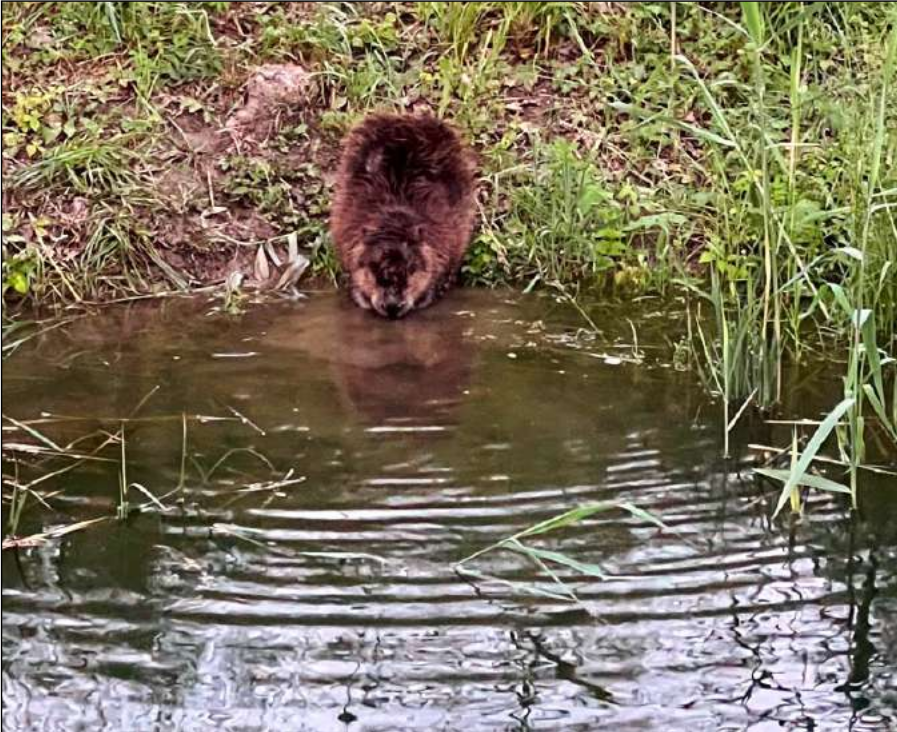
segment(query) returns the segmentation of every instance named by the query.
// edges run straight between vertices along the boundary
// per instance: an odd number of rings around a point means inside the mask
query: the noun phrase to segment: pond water
[[[723,461],[719,407],[706,398],[694,374],[671,368],[673,346],[683,328],[682,310],[647,302],[639,315],[605,304],[590,311],[603,333],[592,340],[577,333],[580,315],[550,297],[460,290],[432,309],[395,324],[369,317],[332,293],[252,306],[241,316],[226,316],[196,298],[113,306],[25,342],[3,365],[3,413],[62,445],[90,460],[5,452],[4,475],[26,481],[68,467],[39,485],[49,507],[27,503],[17,533],[27,535],[98,517],[112,517],[31,548],[8,549],[2,555],[3,728],[11,730],[548,730],[893,729],[897,721],[897,504],[885,481],[869,483],[854,518],[840,501],[814,495],[800,521],[768,520],[777,489],[752,477],[749,443],[788,444],[789,433],[749,417],[734,435],[734,457]],[[562,589],[517,553],[492,551],[465,565],[493,579],[479,579],[455,571],[455,562],[545,518],[596,501],[628,501],[661,517],[668,530],[621,511],[603,512],[576,526],[530,539],[530,545],[603,567],[605,580],[552,564],[578,603],[525,591]],[[793,412],[812,416],[837,400],[818,386],[833,383],[806,372],[794,375],[788,390]],[[138,488],[129,489],[129,516],[116,520],[123,451],[127,478],[161,500],[163,512]],[[4,420],[4,440],[36,443],[23,429]]]

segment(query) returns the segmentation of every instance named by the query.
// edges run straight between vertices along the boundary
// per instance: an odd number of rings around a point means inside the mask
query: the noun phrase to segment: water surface
[[[889,486],[869,484],[858,516],[851,518],[840,501],[815,496],[801,521],[769,523],[774,488],[751,477],[749,442],[787,442],[787,434],[749,418],[735,436],[735,458],[722,460],[719,408],[705,397],[694,375],[669,366],[683,323],[680,310],[647,302],[639,315],[608,305],[592,310],[603,334],[584,338],[576,312],[547,297],[459,291],[435,308],[395,324],[372,318],[333,294],[252,306],[238,318],[217,313],[202,299],[114,306],[28,341],[3,363],[4,415],[33,424],[60,446],[84,437],[78,448],[85,454],[124,426],[126,478],[162,499],[163,512],[132,488],[128,519],[105,521],[34,548],[3,551],[3,729],[462,730],[892,729],[897,722],[897,530]],[[512,587],[459,575],[454,562],[500,539],[581,503],[627,500],[664,518],[670,531],[617,511],[532,543],[600,566],[612,576],[604,581],[559,569],[581,603],[527,595]],[[18,530],[23,535],[117,512],[122,446],[114,440],[99,456],[41,484],[50,509],[29,503]],[[473,565],[478,571],[525,586],[552,589],[552,583],[516,554],[487,553]],[[796,413],[813,415],[837,398],[798,374],[789,389]],[[72,460],[26,457],[4,461],[4,474],[23,481],[72,464]],[[4,440],[29,441],[23,432],[4,422]]]

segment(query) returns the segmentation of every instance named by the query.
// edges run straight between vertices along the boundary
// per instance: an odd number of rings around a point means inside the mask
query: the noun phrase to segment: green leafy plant
[[[582,576],[604,579],[608,576],[600,566],[580,561],[562,552],[533,546],[531,539],[577,525],[598,514],[613,511],[623,511],[633,517],[662,529],[669,528],[655,515],[628,502],[604,502],[579,506],[535,524],[472,554],[455,564],[456,571],[480,580],[497,582],[518,591],[576,602],[580,602],[574,591],[557,573],[556,569],[560,567]],[[527,559],[534,564],[541,574],[552,581],[558,589],[557,593],[535,585],[512,582],[484,574],[470,568],[470,563],[489,553],[498,551],[509,551]]]

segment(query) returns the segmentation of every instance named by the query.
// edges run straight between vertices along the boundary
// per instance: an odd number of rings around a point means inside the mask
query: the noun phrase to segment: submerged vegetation
[[[3,24],[3,327],[17,328],[9,313],[20,304],[82,303],[221,285],[227,311],[240,311],[242,281],[292,286],[309,258],[314,274],[333,279],[337,270],[326,232],[326,215],[339,139],[351,124],[372,108],[434,112],[457,123],[477,149],[481,165],[480,225],[463,270],[467,284],[572,290],[596,287],[619,297],[684,294],[689,319],[684,358],[723,404],[725,437],[749,407],[773,408],[781,398],[783,364],[813,351],[844,362],[843,400],[814,425],[796,424],[790,467],[764,467],[766,476],[783,483],[781,506],[799,507],[802,486],[855,493],[863,466],[897,455],[897,392],[893,354],[897,337],[897,7],[887,3],[225,3],[4,3]],[[302,93],[245,122],[254,73],[272,63],[304,72]],[[811,470],[823,444],[832,437],[845,480],[834,481]]]

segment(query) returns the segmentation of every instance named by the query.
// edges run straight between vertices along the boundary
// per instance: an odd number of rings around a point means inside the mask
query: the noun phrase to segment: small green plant
[[[611,511],[621,511],[662,529],[668,528],[657,516],[628,502],[605,502],[579,506],[553,517],[537,523],[509,537],[476,552],[461,560],[455,565],[456,571],[480,580],[497,582],[518,591],[580,603],[574,590],[556,573],[556,568],[564,568],[583,576],[604,579],[608,576],[600,566],[579,561],[562,552],[533,546],[529,539],[574,526],[600,513]],[[538,586],[509,581],[483,574],[468,567],[470,563],[486,554],[500,550],[513,552],[532,562],[543,576],[551,580],[559,591],[546,590]]]
[[[248,299],[248,295],[242,287],[243,278],[242,274],[238,272],[234,272],[226,279],[223,297],[223,303],[222,308],[225,313],[232,316],[237,316],[242,314],[245,310]]]
[[[60,109],[58,102],[62,89],[58,85],[45,89],[15,92],[13,105],[8,114],[4,106],[3,135],[4,156],[14,158],[22,151],[27,158],[31,159],[36,157],[62,133],[62,124],[58,113]],[[67,131],[71,131],[71,127],[67,127]]]
[[[27,295],[31,289],[33,280],[39,267],[39,260],[35,250],[31,249],[26,249],[10,256],[4,255],[3,259],[2,288],[2,293],[4,300],[9,289],[21,295]]]
[[[35,247],[22,246],[26,242],[20,234],[16,233],[17,227],[14,217],[8,213],[4,213],[2,217],[2,297],[5,304],[7,291],[14,292],[21,296],[27,295],[31,290],[33,282],[39,275],[41,262],[39,252]]]

